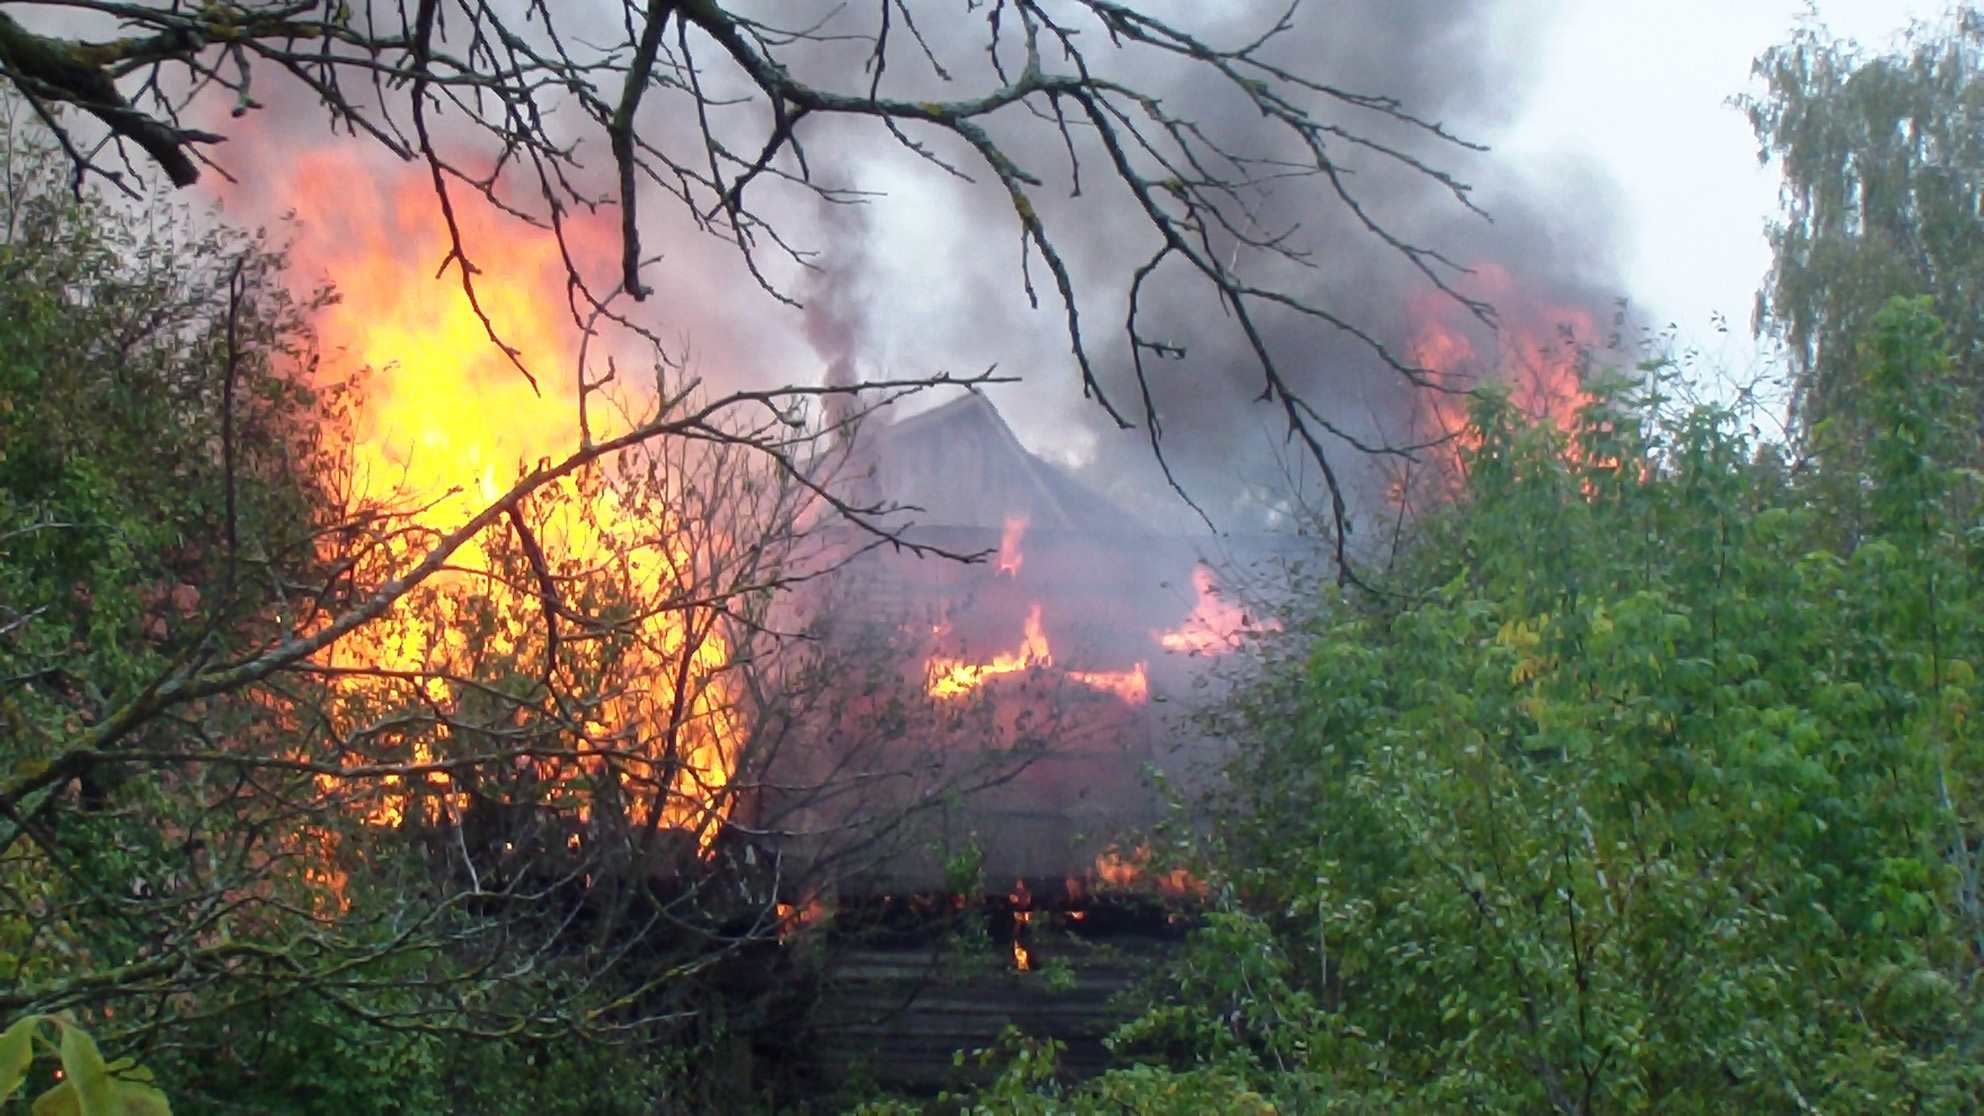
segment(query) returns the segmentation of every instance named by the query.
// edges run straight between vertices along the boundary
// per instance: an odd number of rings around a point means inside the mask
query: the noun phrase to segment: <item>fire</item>
[[[961,659],[932,656],[926,667],[929,678],[926,690],[935,698],[955,698],[967,695],[992,678],[1054,666],[1054,658],[1042,625],[1042,606],[1036,601],[1030,607],[1019,648],[1013,652],[998,654],[988,663],[970,663]],[[1137,663],[1132,670],[1117,672],[1064,671],[1063,676],[1086,687],[1113,694],[1131,704],[1143,704],[1148,698],[1147,664]]]
[[[1520,289],[1504,266],[1490,262],[1475,266],[1468,293],[1495,306],[1502,326],[1491,351],[1483,351],[1474,340],[1483,332],[1465,308],[1439,292],[1429,292],[1414,299],[1410,308],[1415,326],[1409,346],[1414,362],[1431,373],[1448,393],[1427,393],[1429,404],[1421,419],[1420,436],[1438,439],[1458,434],[1466,425],[1466,397],[1459,395],[1491,374],[1505,382],[1512,404],[1527,414],[1569,431],[1589,398],[1583,388],[1584,355],[1581,347],[1596,338],[1595,322],[1586,311],[1557,306]]]
[[[375,369],[356,419],[352,484],[359,499],[411,511],[413,522],[431,531],[451,530],[500,495],[523,469],[568,455],[582,444],[579,413],[570,377],[581,337],[566,304],[566,262],[554,238],[529,233],[478,204],[457,200],[457,215],[476,258],[478,298],[500,336],[538,376],[542,395],[493,342],[452,272],[437,281],[433,268],[449,251],[425,178],[413,174],[382,181],[332,148],[299,155],[275,193],[294,199],[305,228],[295,255],[338,287],[341,300],[323,311],[316,324],[330,363]],[[585,734],[622,749],[629,726],[644,726],[676,748],[676,754],[620,757],[617,773],[631,801],[660,812],[662,825],[693,830],[707,843],[720,819],[709,806],[732,774],[743,729],[729,713],[723,636],[684,610],[647,607],[639,619],[632,662],[617,666],[638,683],[586,712]],[[651,604],[684,595],[672,579],[694,562],[669,525],[625,512],[616,492],[594,475],[542,494],[528,516],[553,572],[573,589],[609,580],[636,601]],[[543,623],[535,592],[492,575],[490,547],[508,539],[492,531],[459,553],[441,588],[494,601],[517,620],[468,637],[466,619],[451,612],[445,598],[418,616],[409,608],[334,650],[335,665],[456,675],[482,651],[519,652],[541,638],[531,627]],[[382,797],[369,820],[394,825],[405,818],[410,796],[391,791]],[[590,434],[596,440],[618,433],[627,419],[603,404],[592,409]],[[416,741],[410,758],[417,764],[435,761],[433,745]],[[427,794],[429,816],[461,795]],[[444,702],[449,687],[431,680],[427,697]],[[438,772],[427,779],[438,788],[450,781]],[[588,244],[582,228],[567,243]]]
[[[1214,572],[1205,564],[1194,567],[1192,578],[1197,598],[1193,610],[1176,630],[1157,634],[1158,642],[1167,650],[1198,655],[1220,655],[1240,647],[1245,632],[1253,626],[1242,607],[1222,597]]]
[[[1030,607],[1020,648],[1014,652],[997,655],[990,663],[974,664],[956,659],[933,658],[929,665],[931,676],[927,691],[934,697],[957,697],[967,694],[990,678],[1052,665],[1051,651],[1042,627],[1042,607],[1036,602]]]
[[[1204,896],[1205,885],[1182,867],[1159,873],[1151,868],[1152,854],[1149,846],[1140,846],[1126,855],[1113,848],[1097,858],[1094,873],[1106,887],[1129,890],[1155,885],[1156,889],[1167,898],[1177,899],[1189,896]]]
[[[1023,566],[1024,556],[1020,547],[1030,520],[1024,515],[1014,514],[1006,517],[999,551],[997,573],[1017,579]]]
[[[1013,905],[1014,935],[1012,950],[1017,971],[1024,972],[1031,971],[1031,955],[1019,939],[1026,934],[1034,915],[1033,898],[1023,879],[1015,882],[1015,890],[1009,898]]]
[[[776,903],[775,910],[778,936],[782,941],[803,934],[822,921],[828,914],[826,904],[809,891],[798,903]]]
[[[1145,703],[1149,696],[1149,686],[1145,663],[1139,662],[1130,671],[1118,672],[1093,672],[1069,671],[1066,675],[1069,679],[1096,690],[1113,694],[1129,704],[1138,705]]]
[[[1124,858],[1117,850],[1111,850],[1098,857],[1095,867],[1096,876],[1106,885],[1113,887],[1128,887],[1133,885],[1141,874],[1132,860]]]

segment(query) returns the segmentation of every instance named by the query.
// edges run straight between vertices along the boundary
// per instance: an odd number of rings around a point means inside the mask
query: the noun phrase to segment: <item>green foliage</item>
[[[55,151],[24,129],[9,128],[0,147],[0,785],[9,813],[0,827],[0,1009],[78,1017],[115,1045],[227,1006],[211,986],[241,980],[268,994],[255,963],[281,957],[229,939],[292,935],[307,919],[313,888],[277,889],[258,877],[281,858],[281,833],[248,819],[236,774],[178,764],[135,779],[129,766],[81,759],[76,740],[182,664],[238,654],[267,631],[283,597],[316,561],[309,534],[326,502],[344,393],[307,384],[309,302],[292,299],[281,284],[282,259],[262,240],[216,229],[196,231],[185,214],[161,208],[132,213],[71,193]],[[150,728],[134,744],[154,752],[211,749],[216,740],[268,747],[275,702],[220,698]],[[52,771],[63,777],[38,793],[22,794]]]
[[[975,842],[967,841],[955,852],[945,849],[938,850],[942,856],[942,862],[946,891],[953,894],[967,895],[980,894],[984,885],[983,865],[984,853]]]
[[[390,1031],[358,1024],[318,999],[293,996],[261,1013],[235,1012],[206,1038],[219,1038],[221,1057],[207,1063],[178,1062],[164,1082],[174,1093],[252,1110],[311,1116],[457,1112],[551,1116],[648,1113],[655,1098],[674,1092],[686,1075],[678,1061],[635,1046]]]
[[[1984,286],[1984,83],[1977,79],[1984,61],[1984,18],[1968,3],[1954,6],[1939,23],[1915,25],[1892,51],[1871,53],[1809,25],[1756,62],[1766,91],[1744,102],[1765,157],[1783,171],[1783,218],[1770,229],[1775,264],[1758,306],[1758,327],[1785,343],[1796,372],[1794,416],[1808,433],[1828,421],[1855,424],[1864,414],[1855,345],[1889,297],[1930,296],[1951,327],[1951,346],[1972,369],[1984,338]],[[1976,390],[1974,374],[1964,375],[1962,387]]]
[[[1235,1072],[1219,1066],[1176,1071],[1149,1065],[1137,1065],[1107,1072],[1095,1080],[1071,1086],[1060,1081],[1057,1063],[1063,1048],[1056,1040],[1031,1040],[1009,1027],[996,1046],[971,1055],[981,1067],[999,1070],[989,1084],[967,1096],[945,1094],[937,1099],[935,1110],[979,1116],[1193,1116],[1209,1112],[1231,1113],[1235,1116],[1271,1116],[1278,1109]],[[903,1101],[865,1103],[852,1110],[851,1116],[909,1116],[926,1110]],[[957,1059],[962,1065],[968,1057],[961,1053]]]
[[[1650,389],[1605,386],[1574,434],[1527,422],[1492,398],[1477,406],[1464,495],[1426,524],[1385,592],[1323,600],[1268,659],[1269,672],[1218,718],[1242,746],[1219,817],[1212,865],[1226,898],[1157,1004],[1118,1040],[1174,1066],[1234,1070],[1286,1110],[1433,1108],[1493,1111],[1971,1111],[1984,1087],[1979,857],[1984,764],[1975,727],[1976,663],[1984,661],[1976,500],[1949,403],[1958,374],[1925,301],[1892,303],[1855,352],[1867,440],[1857,464],[1794,473],[1715,408],[1677,409]]]
[[[58,1060],[62,1078],[40,1095],[32,1105],[33,1116],[170,1116],[170,1104],[153,1084],[150,1071],[126,1058],[106,1063],[90,1035],[72,1020],[57,1016],[26,1016],[0,1034],[0,1104],[10,1100],[25,1084],[37,1045]],[[52,1043],[45,1035],[52,1027],[58,1036]]]

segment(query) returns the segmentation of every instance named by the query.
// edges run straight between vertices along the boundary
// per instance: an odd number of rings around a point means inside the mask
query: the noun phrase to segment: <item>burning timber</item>
[[[539,938],[551,944],[545,962],[602,950],[622,956],[634,978],[691,965],[707,975],[687,1000],[668,982],[623,1007],[628,1018],[676,1016],[697,1048],[727,1050],[724,1087],[740,1098],[817,1098],[853,1080],[907,1095],[928,1095],[981,1078],[983,1067],[955,1065],[957,1052],[994,1048],[1007,1027],[1064,1043],[1063,1073],[1082,1078],[1104,1069],[1110,1056],[1102,1041],[1130,1015],[1126,995],[1140,977],[1160,968],[1194,922],[1196,898],[1190,881],[1106,855],[1079,877],[978,881],[971,892],[870,893],[779,904],[780,865],[769,846],[728,826],[706,847],[685,831],[661,831],[644,851],[603,858],[587,847],[592,835],[582,828],[542,829],[534,818],[482,805],[465,816],[459,832],[432,828],[435,843],[473,849],[482,886],[477,911],[511,925],[510,942]],[[458,863],[437,846],[436,861]],[[536,832],[535,848],[517,842]]]
[[[1131,1014],[1126,994],[1176,947],[1193,921],[1188,904],[1160,899],[1156,892],[1127,890],[1098,894],[1037,879],[1043,900],[1022,880],[1012,895],[877,897],[846,906],[835,919],[811,1024],[821,1071],[832,1081],[865,1080],[892,1092],[925,1095],[983,1078],[986,1071],[968,1058],[958,1066],[957,1054],[994,1048],[1008,1026],[1036,1038],[1051,1037],[1065,1043],[1061,1072],[1080,1079],[1106,1069],[1110,1055],[1102,1041]]]
[[[827,1080],[864,1079],[895,1091],[926,1094],[961,1083],[957,1053],[994,1046],[1007,1026],[1067,1044],[1064,1069],[1077,1077],[1100,1071],[1108,1056],[1101,1040],[1124,1020],[1123,992],[1162,961],[1191,920],[1192,898],[1173,880],[1148,879],[1112,851],[1166,817],[1165,785],[1189,791],[1218,757],[1161,716],[1167,697],[1192,693],[1208,658],[1235,648],[1248,618],[1220,593],[1205,553],[1209,538],[1160,535],[1024,449],[987,399],[973,391],[942,407],[862,432],[843,467],[850,503],[902,505],[903,540],[984,559],[972,564],[918,557],[907,548],[873,549],[843,570],[826,604],[828,640],[873,639],[912,651],[903,666],[914,689],[940,713],[941,744],[905,737],[862,756],[808,748],[772,770],[768,786],[818,787],[832,774],[879,775],[872,792],[843,803],[760,801],[782,835],[772,839],[818,890],[786,901],[798,950],[813,957],[818,984],[809,1033]],[[861,814],[899,818],[888,839],[839,857],[833,841]],[[1287,540],[1220,540],[1227,561],[1277,558]]]
[[[1191,693],[1207,659],[1232,649],[1247,621],[1204,560],[1205,539],[1158,535],[1023,449],[985,398],[971,392],[945,407],[871,430],[846,464],[858,501],[916,506],[899,529],[904,540],[986,558],[970,565],[885,547],[861,554],[821,588],[822,639],[873,674],[825,672],[812,716],[784,742],[774,719],[752,722],[726,813],[699,830],[672,813],[645,827],[602,796],[585,818],[537,810],[529,793],[491,798],[449,783],[457,826],[435,827],[433,856],[520,935],[545,941],[554,959],[592,947],[625,958],[636,976],[685,964],[710,975],[693,1005],[658,994],[629,1010],[710,1030],[735,1049],[736,1077],[749,1091],[804,1097],[852,1075],[910,1093],[957,1084],[954,1053],[994,1045],[1005,1026],[1066,1043],[1071,1074],[1101,1069],[1104,1037],[1123,1019],[1117,996],[1170,950],[1191,918],[1189,887],[1153,877],[1119,850],[1167,814],[1163,782],[1185,790],[1216,755],[1165,721],[1166,696]],[[1225,558],[1273,558],[1278,542],[1226,540]]]
[[[1207,743],[1189,739],[1163,716],[1167,699],[1192,693],[1208,657],[1236,647],[1247,621],[1237,604],[1223,599],[1205,556],[1211,538],[1159,534],[1023,448],[985,396],[970,390],[945,405],[898,421],[864,426],[835,472],[850,504],[902,507],[894,526],[903,542],[983,558],[971,563],[918,555],[911,546],[874,548],[848,563],[825,593],[826,640],[891,646],[927,717],[905,719],[895,741],[855,755],[830,739],[788,752],[768,771],[767,787],[811,789],[852,776],[871,789],[847,800],[780,802],[777,790],[759,802],[784,854],[808,865],[827,864],[825,891],[841,898],[953,891],[944,865],[962,854],[978,858],[987,879],[1080,877],[1114,844],[1162,820],[1169,804],[1159,784],[1185,788],[1217,759]],[[838,861],[833,835],[860,828],[862,818],[899,816],[889,841]],[[1225,559],[1272,557],[1287,540],[1220,540]]]

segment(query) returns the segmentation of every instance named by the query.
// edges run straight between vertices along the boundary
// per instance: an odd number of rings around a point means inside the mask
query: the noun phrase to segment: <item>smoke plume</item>
[[[968,182],[921,158],[871,122],[809,120],[803,135],[816,182],[863,193],[862,204],[823,204],[812,191],[770,177],[754,188],[752,205],[806,256],[803,264],[763,252],[761,274],[743,267],[733,244],[702,229],[658,188],[645,200],[655,296],[637,310],[695,376],[722,388],[997,369],[1024,381],[989,393],[1021,439],[1159,527],[1191,526],[1197,519],[1170,491],[1154,464],[1146,429],[1120,430],[1080,391],[1056,294],[1037,257],[1027,262],[1006,194],[980,172]],[[1397,147],[1470,183],[1485,220],[1432,179],[1345,142],[1332,150],[1371,217],[1403,241],[1439,251],[1460,266],[1497,268],[1528,303],[1603,322],[1621,291],[1611,267],[1611,219],[1602,206],[1581,204],[1482,153],[1439,142],[1376,114],[1337,110],[1346,131]],[[1522,30],[1549,0],[1312,0],[1274,47],[1277,62],[1345,90],[1396,97],[1407,110],[1467,138],[1490,135],[1520,108],[1528,43]],[[1146,327],[1186,353],[1158,363],[1150,383],[1165,455],[1185,489],[1220,529],[1247,530],[1284,522],[1305,474],[1276,408],[1260,402],[1261,370],[1231,317],[1202,282],[1158,281],[1148,295]],[[1429,284],[1312,177],[1281,181],[1252,199],[1256,228],[1286,233],[1301,262],[1237,251],[1231,266],[1247,280],[1280,287],[1367,331],[1407,359],[1427,311]],[[1130,274],[1151,248],[1148,228],[1087,143],[1080,195],[1066,174],[1036,192],[1039,212],[1072,271],[1100,381],[1116,405],[1143,422],[1121,330]],[[1357,339],[1299,313],[1262,314],[1263,341],[1296,389],[1347,435],[1369,444],[1413,441],[1414,392]],[[287,204],[279,187],[299,151],[320,146],[366,148],[364,140],[332,133],[307,92],[270,83],[266,111],[222,127],[240,139],[219,154],[244,180],[230,201],[236,219],[268,219]],[[1112,75],[1154,96],[1238,152],[1265,151],[1286,143],[1268,120],[1197,65]],[[897,96],[960,95],[988,73],[982,13],[961,7],[918,25],[955,81],[938,80],[902,36],[887,75]],[[1154,8],[1209,42],[1230,46],[1259,35],[1281,11],[1281,5],[1165,3]],[[1063,136],[1049,123],[1018,109],[989,125],[997,141],[1028,167],[1066,168]],[[862,44],[829,40],[789,55],[839,88],[864,62]],[[871,9],[779,4],[778,21],[804,25],[816,7],[826,32],[873,18]],[[1379,493],[1379,471],[1344,442],[1329,445],[1359,494]],[[418,192],[425,172],[367,151],[353,163],[382,183],[403,176]],[[690,135],[695,122],[678,113],[648,121],[657,143]],[[304,259],[310,232],[349,218],[305,212]],[[930,150],[959,168],[974,162],[937,139]],[[1495,338],[1462,322],[1485,363]],[[601,259],[577,262],[601,276],[613,273],[610,240]],[[589,166],[607,195],[605,151],[594,150]],[[409,262],[410,282],[431,276],[438,259]],[[1101,41],[1088,45],[1105,70],[1113,57]],[[596,10],[609,37],[613,5],[598,4]],[[1041,296],[1030,306],[1023,285],[1029,277]],[[804,309],[779,301],[765,281]]]
[[[1144,430],[1122,431],[1081,394],[1051,286],[1035,310],[1023,297],[1021,254],[1004,191],[956,180],[906,158],[884,136],[852,138],[851,185],[882,194],[858,244],[831,228],[833,305],[808,317],[865,322],[864,357],[903,372],[996,365],[1026,382],[991,392],[1021,438],[1159,524],[1184,525],[1195,519],[1162,481]],[[1600,204],[1564,196],[1487,154],[1437,142],[1373,114],[1350,114],[1345,127],[1419,157],[1467,182],[1486,217],[1470,211],[1436,181],[1346,144],[1332,152],[1348,168],[1348,185],[1382,226],[1406,242],[1438,251],[1463,268],[1498,268],[1530,307],[1561,307],[1567,319],[1607,321],[1621,291],[1611,265],[1612,220]],[[1520,109],[1525,38],[1507,27],[1526,5],[1439,0],[1342,0],[1304,5],[1277,59],[1343,89],[1398,97],[1407,110],[1469,139],[1494,132]],[[1222,529],[1253,529],[1281,519],[1304,470],[1277,409],[1260,401],[1262,374],[1245,338],[1202,282],[1158,284],[1145,310],[1160,336],[1186,351],[1182,359],[1160,362],[1151,381],[1164,452],[1187,491]],[[1368,331],[1407,359],[1432,286],[1312,178],[1291,180],[1258,198],[1258,228],[1286,231],[1305,254],[1302,264],[1239,252],[1232,263],[1244,278],[1285,288]],[[1110,192],[1104,167],[1089,165],[1078,198],[1067,181],[1039,193],[1041,214],[1082,289],[1084,322],[1112,401],[1134,410],[1137,397],[1121,335],[1128,276],[1150,245],[1127,194]],[[1369,444],[1413,441],[1414,391],[1359,340],[1298,313],[1263,314],[1264,341],[1297,389],[1346,433]],[[1126,76],[1239,151],[1270,150],[1279,140],[1257,110],[1225,94],[1209,74],[1184,69]],[[1210,42],[1233,43],[1260,32],[1273,14],[1251,5],[1222,6],[1209,27],[1201,5],[1179,16]],[[1062,166],[1062,137],[1036,120],[1016,119],[997,136],[1027,166]],[[1340,440],[1329,447],[1364,496],[1375,496],[1381,482],[1373,465]],[[966,66],[975,47],[962,38],[936,44],[946,63]],[[1497,344],[1489,330],[1468,324],[1472,345],[1486,363]],[[1462,271],[1450,271],[1455,287],[1482,297],[1498,294]],[[1560,322],[1520,323],[1547,334]]]

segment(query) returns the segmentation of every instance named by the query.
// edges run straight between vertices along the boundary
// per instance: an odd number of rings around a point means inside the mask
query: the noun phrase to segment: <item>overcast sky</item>
[[[1775,207],[1775,176],[1758,167],[1755,142],[1741,113],[1725,103],[1730,96],[1751,88],[1750,60],[1786,35],[1810,6],[1835,33],[1882,46],[1913,17],[1934,17],[1943,4],[1912,0],[1667,0],[1546,0],[1534,7],[1510,6],[1512,19],[1543,19],[1541,76],[1512,129],[1496,141],[1497,152],[1529,173],[1591,182],[1590,188],[1612,190],[1622,225],[1621,266],[1645,322],[1678,325],[1684,339],[1739,365],[1755,358],[1747,336],[1755,291],[1769,263],[1761,227]],[[1710,323],[1720,312],[1734,329],[1729,342],[1720,342]]]

